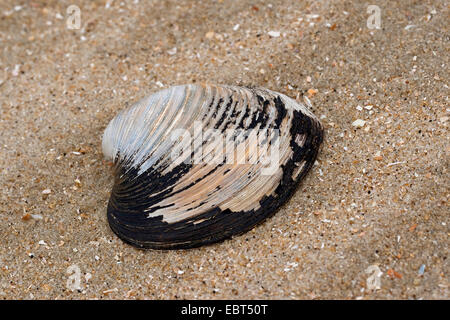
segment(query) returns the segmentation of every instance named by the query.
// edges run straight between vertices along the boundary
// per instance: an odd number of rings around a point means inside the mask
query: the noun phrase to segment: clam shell
[[[181,85],[162,90],[143,99],[129,108],[122,111],[110,122],[104,133],[102,145],[104,155],[115,163],[115,180],[107,210],[107,216],[111,228],[123,241],[140,248],[168,249],[188,248],[216,242],[247,231],[274,213],[292,194],[299,183],[314,163],[323,135],[322,126],[315,116],[302,104],[282,94],[262,88],[250,88],[220,85]]]

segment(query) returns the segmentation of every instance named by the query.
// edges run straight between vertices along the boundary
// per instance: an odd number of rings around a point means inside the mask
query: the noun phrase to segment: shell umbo
[[[111,229],[126,242],[140,248],[171,249],[194,247],[219,241],[249,230],[275,212],[293,193],[296,187],[314,163],[323,135],[322,126],[313,114],[302,104],[282,94],[267,89],[217,85],[185,85],[171,87],[144,98],[131,107],[120,112],[110,123],[104,133],[102,145],[104,155],[115,163],[115,181],[107,209],[107,216]],[[269,173],[265,172],[272,165],[262,155],[276,155],[277,163]],[[174,133],[181,129],[187,132],[185,136],[174,137]],[[195,128],[201,124],[201,131]],[[183,140],[186,136],[193,139]]]

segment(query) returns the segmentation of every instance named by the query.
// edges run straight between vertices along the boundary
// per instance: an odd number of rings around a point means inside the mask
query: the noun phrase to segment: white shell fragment
[[[108,221],[113,231],[126,242],[141,248],[173,249],[194,247],[219,241],[249,230],[275,212],[291,196],[299,182],[314,163],[323,135],[322,127],[317,119],[305,106],[282,94],[265,89],[208,85],[182,85],[160,91],[143,99],[127,109],[120,112],[110,123],[104,133],[102,145],[104,155],[114,162],[116,170],[115,182],[107,209]]]
[[[270,31],[268,32],[269,36],[274,37],[278,37],[280,36],[280,32],[276,31]]]
[[[366,122],[367,121],[365,121],[361,119],[358,119],[352,122],[352,126],[357,127],[355,128],[360,128],[364,126]]]

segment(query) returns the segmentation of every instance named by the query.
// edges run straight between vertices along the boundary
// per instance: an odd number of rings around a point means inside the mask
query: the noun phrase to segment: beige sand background
[[[449,3],[445,1],[284,1],[232,0],[200,1],[175,0],[167,1],[4,1],[0,1],[0,297],[4,299],[91,299],[194,299],[201,298],[320,299],[331,298],[354,299],[449,299],[449,171],[448,97],[449,61]],[[112,183],[112,173],[101,153],[101,134],[116,112],[150,93],[170,85],[201,82],[263,86],[299,99],[308,94],[327,131],[317,163],[291,200],[275,216],[248,233],[219,244],[187,251],[140,251],[121,242],[109,229],[106,219],[106,207]],[[72,3],[81,9],[81,28],[73,30],[67,28],[67,9]],[[368,29],[368,5],[377,4],[381,11],[381,29]],[[80,290],[71,291],[75,278],[80,271]],[[366,122],[359,128],[352,125],[357,118]]]

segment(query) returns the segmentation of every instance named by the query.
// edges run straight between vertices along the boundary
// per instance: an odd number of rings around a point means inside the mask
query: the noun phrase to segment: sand
[[[448,129],[449,9],[447,1],[269,1],[142,1],[0,1],[0,185],[0,299],[10,299],[330,299],[449,299],[449,139]],[[250,232],[215,245],[184,251],[142,251],[125,244],[110,231],[106,218],[106,207],[113,180],[112,172],[101,153],[101,134],[114,114],[148,94],[172,85],[203,82],[267,87],[302,101],[308,95],[327,132],[316,164],[291,200],[274,216]],[[376,3],[381,11],[380,29],[368,28],[368,5]],[[73,3],[81,10],[81,29],[68,29],[74,25],[66,10]],[[370,28],[377,21],[369,18]]]

